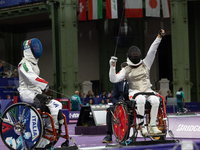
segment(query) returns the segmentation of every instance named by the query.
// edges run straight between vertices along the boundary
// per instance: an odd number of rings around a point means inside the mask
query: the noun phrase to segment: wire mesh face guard
[[[42,54],[43,50],[41,42],[36,38],[35,38],[28,40],[24,41],[23,46],[24,50],[29,49],[30,48],[32,52],[32,53],[36,59],[40,58],[40,57]]]
[[[127,56],[132,63],[137,64],[140,62],[141,58],[141,52],[139,48],[135,46],[133,46],[129,48],[127,54]]]

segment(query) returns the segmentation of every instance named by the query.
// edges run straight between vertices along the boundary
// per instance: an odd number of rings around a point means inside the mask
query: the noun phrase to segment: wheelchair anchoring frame
[[[162,98],[162,103],[160,103],[161,105],[159,107],[158,115],[161,115],[162,117],[162,122],[159,118],[159,125],[156,126],[161,127],[161,126],[163,127],[162,132],[164,133],[156,134],[147,134],[146,136],[142,135],[145,139],[146,141],[146,137],[150,137],[152,139],[155,137],[160,137],[158,138],[164,137],[164,141],[168,130],[167,127],[166,120],[167,116],[166,113],[166,109],[164,99],[165,98],[157,93],[151,92],[139,92],[134,95],[133,98],[134,99],[139,95],[154,95],[159,97]],[[126,137],[129,137],[131,142],[131,143],[136,142],[138,131],[140,129],[140,125],[139,127],[136,122],[136,118],[133,118],[133,125],[130,125],[130,119],[127,120],[129,120],[128,125],[129,131],[131,127],[134,129],[133,135],[130,138],[129,135],[124,135],[124,138],[123,136],[121,141],[118,132],[118,136],[114,134],[118,143],[121,144],[125,143],[125,140],[127,143]],[[131,115],[136,116],[137,114],[135,108],[136,108],[133,102],[130,106],[124,101],[118,101],[114,109],[120,106],[123,106],[123,111],[126,107],[127,108],[126,113],[129,119],[130,114]],[[116,120],[115,112],[112,113],[114,120]],[[128,130],[126,134],[129,134],[129,132]],[[144,125],[147,126],[148,126],[148,123]],[[149,114],[149,119],[150,119],[150,115]],[[126,122],[125,120],[125,124],[127,124]],[[115,131],[116,130],[112,131],[115,132]],[[148,111],[150,111],[149,109]],[[150,113],[146,113],[148,114]],[[156,141],[156,139],[154,140]]]

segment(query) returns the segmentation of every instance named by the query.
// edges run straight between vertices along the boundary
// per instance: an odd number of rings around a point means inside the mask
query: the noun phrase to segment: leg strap
[[[50,112],[47,106],[45,105],[47,104],[51,101],[51,97],[47,96],[43,94],[37,94],[34,99],[34,106],[35,104],[36,108],[40,108],[42,112],[46,112],[50,113]]]
[[[43,94],[37,94],[34,99],[34,102],[38,103],[39,101],[40,103],[41,104],[48,104],[51,100],[52,98]]]
[[[143,121],[144,117],[144,116],[137,114],[136,117],[140,120],[142,121],[138,124],[140,126],[144,124],[144,119]]]
[[[144,116],[137,114],[136,117],[140,119],[143,119],[144,117]]]

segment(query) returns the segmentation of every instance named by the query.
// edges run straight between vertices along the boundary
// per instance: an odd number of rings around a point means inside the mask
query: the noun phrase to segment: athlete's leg
[[[57,130],[58,128],[58,120],[60,125],[62,125],[64,122],[64,120],[62,116],[62,111],[59,110],[62,110],[62,105],[59,101],[52,99],[49,97],[43,94],[37,94],[34,99],[35,103],[39,103],[37,102],[39,101],[41,105],[46,105],[49,109],[52,117],[54,121],[54,125],[55,123]]]
[[[145,109],[146,97],[142,95],[138,95],[135,99],[137,108],[137,114],[138,120],[138,124],[142,126],[142,134],[145,135],[147,134],[147,131],[144,125],[144,117]],[[129,93],[129,97],[133,96],[134,94],[139,92],[141,91],[134,90]]]
[[[158,112],[160,102],[160,98],[157,96],[152,95],[148,97],[147,100],[148,101],[149,101],[152,107],[151,108],[151,116],[150,125],[149,129],[150,128],[149,132],[152,133],[156,134],[161,133],[163,133],[157,128],[156,124],[156,120]],[[150,90],[148,90],[148,92],[153,92]]]

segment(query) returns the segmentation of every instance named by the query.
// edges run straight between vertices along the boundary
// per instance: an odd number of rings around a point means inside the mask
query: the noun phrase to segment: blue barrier
[[[12,99],[13,96],[14,91],[15,92],[19,92],[17,91],[17,87],[19,86],[19,78],[0,78],[0,93],[1,99],[7,99],[7,97],[5,96],[10,95]]]
[[[68,124],[69,122],[69,110],[67,109],[62,109],[63,114],[66,116],[67,122]]]
[[[8,0],[10,1],[6,0],[1,0],[0,3],[0,8],[10,7],[13,6],[22,5],[30,3],[38,2],[42,1],[46,1],[44,0]]]
[[[186,108],[190,110],[192,112],[200,112],[200,102],[186,102],[185,104]],[[167,106],[166,109],[167,113],[173,113],[173,106]],[[175,112],[177,112],[177,108],[175,105]]]
[[[1,114],[3,114],[3,113],[9,106],[13,104],[13,101],[11,100],[0,100],[1,108]]]

